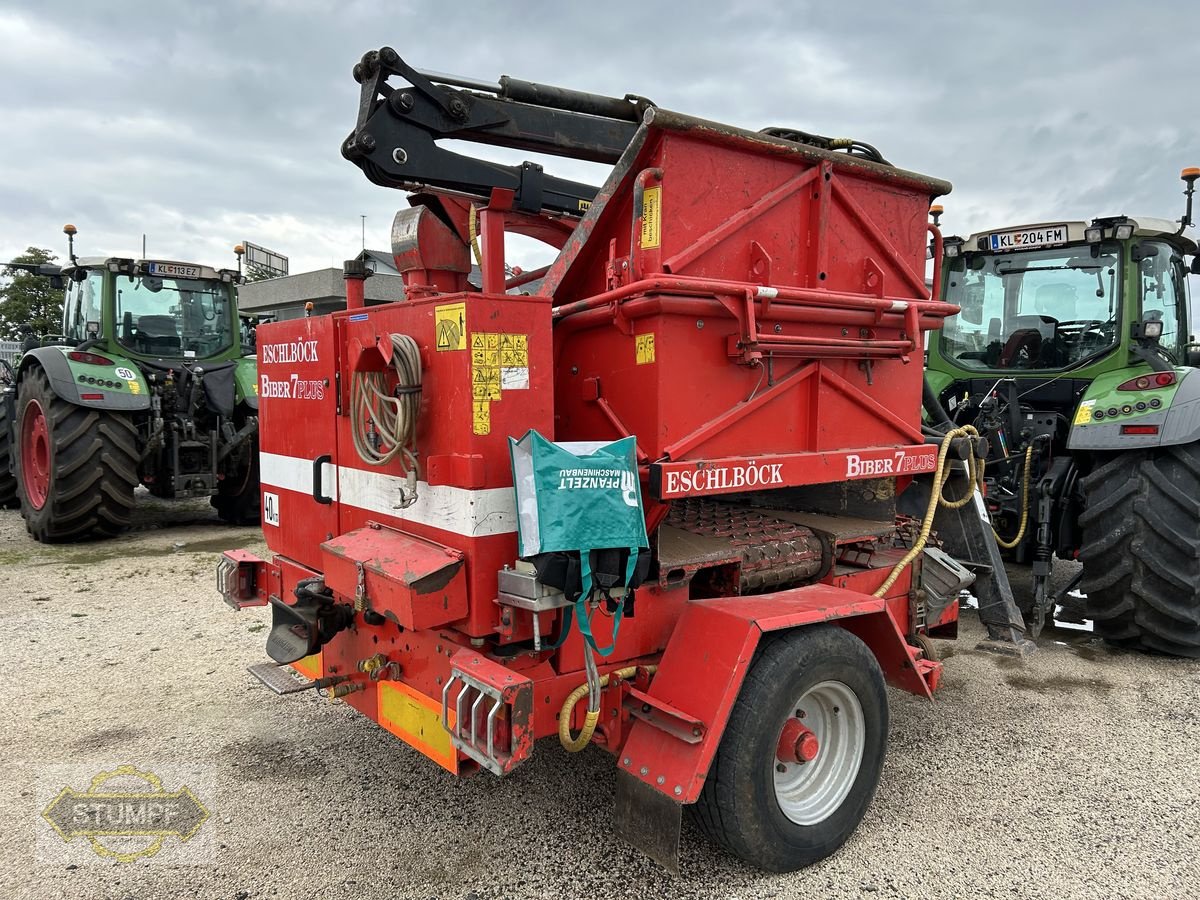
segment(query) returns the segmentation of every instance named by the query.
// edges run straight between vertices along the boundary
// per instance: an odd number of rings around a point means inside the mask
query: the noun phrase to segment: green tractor
[[[927,354],[927,414],[939,424],[974,425],[989,445],[984,480],[988,510],[1009,568],[1028,566],[1031,588],[1016,599],[1035,637],[1047,621],[1092,621],[1096,633],[1115,645],[1200,659],[1200,372],[1200,357],[1189,333],[1188,273],[1200,273],[1197,245],[1183,234],[1192,223],[1192,197],[1200,169],[1185,169],[1186,212],[1180,221],[1122,216],[1012,227],[945,239],[941,278],[944,298],[962,310],[931,338]],[[1083,563],[1075,579],[1053,592],[1050,579],[1054,556]]]
[[[30,534],[41,542],[65,542],[113,536],[130,525],[138,484],[160,498],[209,497],[221,520],[239,524],[257,521],[259,506],[257,451],[258,404],[254,350],[239,319],[236,294],[241,272],[173,261],[75,257],[73,226],[67,225],[70,265],[20,265],[65,289],[62,335],[52,339],[27,338],[17,361],[0,363],[0,505],[19,506]]]

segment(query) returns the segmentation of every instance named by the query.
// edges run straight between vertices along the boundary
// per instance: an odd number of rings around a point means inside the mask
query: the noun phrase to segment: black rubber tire
[[[16,437],[14,441],[15,463],[22,514],[30,534],[40,542],[67,542],[114,536],[127,528],[131,522],[137,481],[138,439],[135,427],[128,414],[80,407],[57,397],[40,367],[34,366],[22,374],[18,389]],[[21,475],[21,424],[27,404],[36,398],[45,413],[50,440],[50,478],[47,499],[40,510],[30,502]]]
[[[1087,612],[1097,634],[1113,645],[1189,658],[1200,658],[1200,443],[1151,450],[1123,452],[1105,461],[1082,481],[1088,504],[1080,517],[1083,538],[1079,556],[1085,567],[1081,589],[1087,596]]]
[[[0,508],[10,509],[19,507],[16,477],[11,471],[12,455],[12,439],[10,435],[10,425],[7,406],[4,397],[0,395]]]
[[[221,520],[231,525],[251,525],[259,523],[261,507],[259,479],[259,458],[257,440],[251,449],[249,470],[244,469],[227,475],[219,484],[218,493],[211,498],[211,503]]]
[[[731,853],[757,867],[776,872],[793,871],[826,858],[841,847],[861,822],[878,786],[887,743],[889,715],[884,678],[874,655],[858,637],[835,625],[820,624],[765,638],[744,682],[697,803],[688,810],[702,832]],[[776,798],[773,777],[776,750],[782,725],[793,713],[792,704],[810,688],[825,681],[838,681],[852,689],[861,704],[866,729],[863,756],[855,780],[842,804],[827,819],[806,827],[785,817]]]

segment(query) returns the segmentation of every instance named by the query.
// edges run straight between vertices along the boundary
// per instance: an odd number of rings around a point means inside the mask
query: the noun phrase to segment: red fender
[[[941,672],[941,664],[918,658],[918,649],[910,647],[883,599],[822,583],[778,593],[749,597],[700,600],[688,603],[673,633],[648,692],[633,697],[635,721],[617,759],[619,769],[678,803],[694,803],[698,798],[743,681],[763,633],[831,621],[860,637],[874,652],[889,684],[929,698]]]

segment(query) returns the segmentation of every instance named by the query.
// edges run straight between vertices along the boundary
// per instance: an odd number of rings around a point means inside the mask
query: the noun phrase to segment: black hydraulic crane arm
[[[640,97],[611,98],[505,77],[493,84],[419,71],[406,64],[395,50],[386,47],[366,53],[353,72],[361,87],[357,124],[342,146],[342,156],[358,165],[373,183],[406,190],[439,189],[487,200],[495,187],[514,190],[517,210],[581,216],[595,197],[598,187],[547,175],[539,164],[527,162],[513,167],[456,153],[436,143],[440,140],[461,140],[602,163],[615,163],[630,142],[650,102]],[[394,76],[408,83],[402,86],[387,83]]]

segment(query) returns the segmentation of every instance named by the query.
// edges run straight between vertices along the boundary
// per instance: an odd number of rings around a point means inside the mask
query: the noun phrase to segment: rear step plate
[[[247,671],[276,694],[283,695],[299,692],[313,688],[317,682],[306,680],[301,680],[289,666],[277,664],[273,662],[266,662],[249,666]]]

